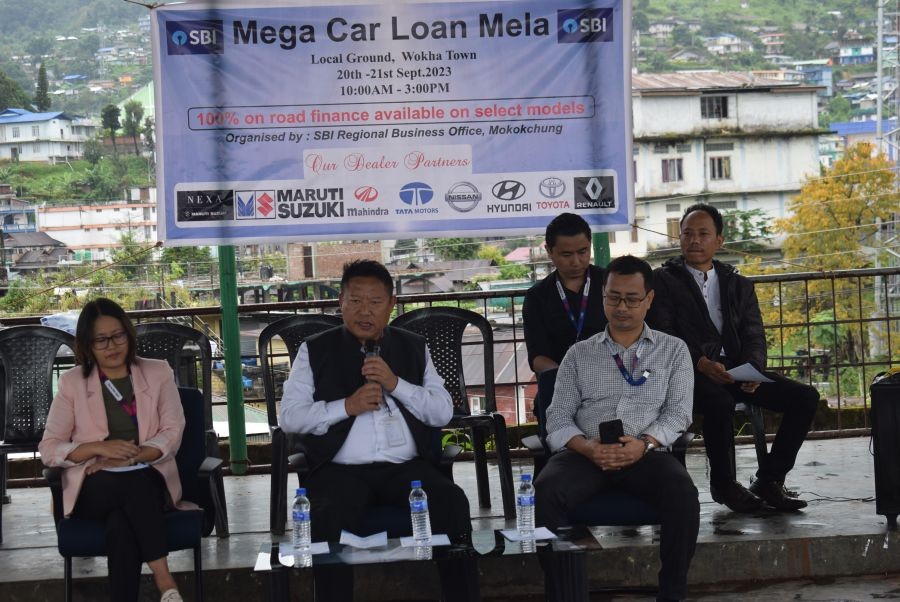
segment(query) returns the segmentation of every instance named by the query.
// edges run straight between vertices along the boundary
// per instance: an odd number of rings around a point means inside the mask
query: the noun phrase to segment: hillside
[[[68,34],[81,29],[102,26],[113,28],[134,24],[139,16],[148,12],[145,8],[119,0],[0,0],[0,37],[4,37],[4,43],[11,43],[14,39],[24,42],[32,37],[50,34]]]
[[[666,0],[634,0],[634,11],[644,11],[651,20],[672,17],[702,21],[712,28],[710,33],[719,33],[715,29],[726,29],[734,25],[775,25],[787,28],[796,22],[824,29],[829,29],[862,21],[874,21],[876,14],[876,0],[743,0]],[[835,11],[841,12],[840,23],[831,13]]]

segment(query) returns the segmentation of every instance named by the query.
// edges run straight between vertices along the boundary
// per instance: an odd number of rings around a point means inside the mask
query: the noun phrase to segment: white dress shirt
[[[341,464],[366,464],[374,462],[402,463],[419,455],[410,430],[397,407],[401,402],[411,414],[428,426],[443,427],[452,419],[453,409],[452,400],[433,364],[426,346],[426,365],[422,386],[416,386],[398,377],[398,383],[393,392],[384,392],[385,403],[390,406],[393,416],[388,413],[387,407],[383,406],[377,410],[366,412],[357,416],[343,444],[332,461]],[[307,345],[302,343],[288,378],[285,382],[280,412],[280,426],[287,432],[322,435],[332,426],[347,418],[345,399],[329,400],[313,400],[315,387]]]

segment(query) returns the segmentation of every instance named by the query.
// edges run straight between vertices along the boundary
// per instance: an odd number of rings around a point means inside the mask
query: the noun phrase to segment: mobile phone
[[[620,419],[615,419],[609,421],[601,422],[598,427],[600,441],[604,444],[610,444],[619,442],[620,437],[624,436],[623,424]]]

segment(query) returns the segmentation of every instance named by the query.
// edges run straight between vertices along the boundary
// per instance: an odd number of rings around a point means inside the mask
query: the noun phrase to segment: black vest
[[[365,356],[360,343],[348,330],[341,326],[318,334],[306,340],[314,383],[314,399],[330,401],[348,397],[365,383],[361,370]],[[425,338],[401,329],[386,327],[380,345],[380,355],[399,378],[418,386],[422,385],[425,371]],[[302,435],[302,442],[311,468],[315,468],[331,460],[343,445],[355,419],[351,416],[331,426],[324,435]],[[434,430],[411,414],[401,401],[395,400],[411,432],[419,454],[423,458],[432,459],[435,450]]]

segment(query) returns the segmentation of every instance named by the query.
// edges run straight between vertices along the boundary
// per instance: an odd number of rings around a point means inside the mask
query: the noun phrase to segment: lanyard
[[[644,345],[646,339],[642,340],[639,344],[632,362],[631,373],[627,370],[621,357],[611,342],[608,338],[604,340],[617,366],[626,382],[632,386],[639,386],[645,383],[650,374],[650,370],[644,370],[639,378],[635,380],[632,375],[637,369],[640,359],[639,357]]]
[[[557,273],[556,286],[566,313],[576,331],[576,341],[580,340],[581,333],[583,329],[584,321],[587,307],[591,281],[590,274],[589,267],[586,271],[585,280],[581,300],[580,312],[577,321],[570,303],[566,295],[558,274]]]
[[[137,425],[136,406],[136,396],[132,388],[130,399],[126,399],[116,387],[112,381],[100,370],[98,369],[99,376],[101,383],[112,395],[132,421]]]

